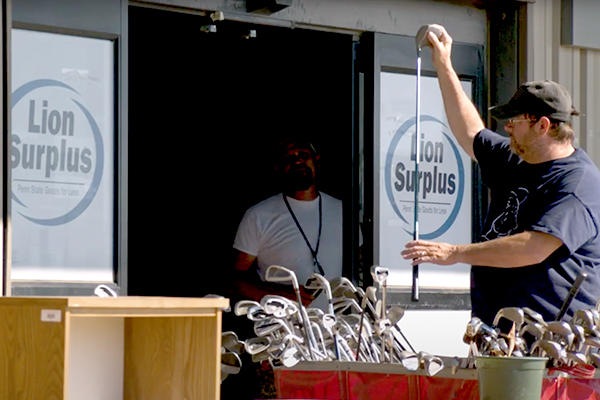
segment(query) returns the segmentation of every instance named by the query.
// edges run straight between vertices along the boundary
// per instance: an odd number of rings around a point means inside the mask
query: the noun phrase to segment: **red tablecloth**
[[[339,400],[362,399],[377,400],[391,399],[422,400],[479,400],[478,382],[476,378],[460,378],[406,374],[356,371],[335,369],[329,370],[301,370],[275,369],[275,378],[278,397],[282,399],[316,399]],[[600,400],[600,381],[597,377],[589,379],[559,376],[547,376],[543,381],[541,400]]]

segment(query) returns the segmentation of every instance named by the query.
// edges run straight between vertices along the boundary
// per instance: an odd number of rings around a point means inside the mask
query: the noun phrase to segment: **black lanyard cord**
[[[312,255],[314,264],[318,269],[320,273],[324,276],[324,271],[318,260],[317,255],[319,249],[320,241],[322,226],[322,198],[319,192],[318,196],[319,200],[319,220],[318,237],[315,251],[312,247],[301,226],[288,202],[286,195],[284,193],[282,194],[284,202],[294,221],[305,241]]]

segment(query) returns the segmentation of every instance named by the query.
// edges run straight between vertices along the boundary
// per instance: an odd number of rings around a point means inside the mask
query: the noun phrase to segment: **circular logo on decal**
[[[82,102],[79,93],[71,87],[57,80],[43,79],[29,82],[16,89],[12,95],[12,123],[11,146],[12,186],[12,209],[33,223],[50,226],[65,224],[78,217],[91,203],[99,187],[102,177],[104,153],[101,132],[93,116]]]
[[[405,225],[404,230],[412,236],[414,231],[415,203],[418,207],[419,238],[430,240],[439,237],[452,226],[460,209],[464,192],[465,176],[462,160],[458,149],[451,137],[445,124],[431,116],[421,115],[420,138],[415,137],[416,118],[409,119],[397,129],[391,141],[385,157],[384,176],[385,192],[392,209]],[[418,160],[415,152],[415,140],[419,140],[419,155]]]

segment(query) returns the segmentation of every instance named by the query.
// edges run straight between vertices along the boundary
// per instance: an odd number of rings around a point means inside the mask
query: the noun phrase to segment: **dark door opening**
[[[351,200],[352,176],[352,90],[353,72],[352,36],[336,33],[256,25],[227,21],[218,22],[217,32],[207,32],[202,27],[205,19],[196,15],[131,6],[129,10],[129,174],[128,291],[130,295],[195,296],[220,292],[227,279],[233,238],[244,209],[275,192],[269,151],[274,139],[291,130],[299,130],[311,137],[321,152],[323,190],[344,201],[344,208]],[[256,30],[256,37],[248,37],[251,29]]]

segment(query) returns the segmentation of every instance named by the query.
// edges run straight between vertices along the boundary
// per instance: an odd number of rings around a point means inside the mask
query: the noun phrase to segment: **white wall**
[[[421,310],[408,310],[398,324],[405,336],[417,352],[421,351],[442,356],[451,356],[467,357],[469,348],[462,340],[466,329],[467,323],[471,320],[470,311]]]

